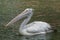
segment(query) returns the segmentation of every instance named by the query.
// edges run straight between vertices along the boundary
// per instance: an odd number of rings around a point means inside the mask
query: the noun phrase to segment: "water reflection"
[[[52,35],[54,34],[43,34],[41,35],[30,36],[23,36],[22,35],[21,40],[51,40],[52,39]]]

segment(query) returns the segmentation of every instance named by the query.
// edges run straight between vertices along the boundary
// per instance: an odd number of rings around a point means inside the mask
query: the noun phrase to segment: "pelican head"
[[[32,8],[29,8],[25,9],[25,11],[32,12],[33,9]]]
[[[29,14],[33,12],[34,9],[30,8],[25,9],[21,14],[19,14],[14,18],[7,24],[4,26],[8,26],[14,23],[20,19],[24,18],[25,17]]]

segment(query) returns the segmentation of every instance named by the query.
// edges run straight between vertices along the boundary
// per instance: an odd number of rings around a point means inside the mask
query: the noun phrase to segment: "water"
[[[53,35],[51,34],[46,34],[48,35],[42,34],[44,35],[38,35],[32,36],[28,37],[30,36],[25,36],[21,37],[21,40],[52,40]]]
[[[7,0],[3,1],[5,0],[0,0],[0,40],[60,40],[60,9],[58,8],[60,8],[59,4],[60,6],[60,1],[58,0],[53,1],[55,0],[47,0],[49,1],[44,0],[40,1],[42,0],[35,0],[37,1],[33,0],[29,1],[29,0],[26,1],[22,0]],[[58,32],[57,33],[53,32],[55,33],[49,33],[45,35],[41,35],[29,36],[22,36],[20,35],[18,29],[19,31],[19,27],[20,23],[24,20],[23,19],[19,21],[18,22],[11,25],[11,26],[6,27],[3,25],[5,25],[13,18],[17,15],[21,13],[25,8],[28,8],[26,7],[31,7],[35,9],[34,14],[32,18],[29,23],[35,21],[45,21],[52,25],[53,26],[55,26],[56,27]]]

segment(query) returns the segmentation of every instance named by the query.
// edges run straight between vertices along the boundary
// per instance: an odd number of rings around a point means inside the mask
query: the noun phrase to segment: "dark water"
[[[33,0],[29,1],[30,0],[24,1],[26,0],[0,0],[0,40],[60,40],[60,5],[59,7],[60,3],[60,0],[47,0],[49,1],[45,0],[41,0],[43,1],[39,0],[35,0],[37,1]],[[54,33],[50,33],[45,35],[41,35],[29,36],[23,36],[19,35],[19,31],[17,30],[19,30],[19,26],[22,21],[23,20],[21,20],[16,23],[11,25],[11,26],[6,27],[3,25],[5,25],[12,19],[17,15],[21,13],[24,9],[28,8],[29,7],[34,8],[35,9],[34,14],[31,20],[30,21],[30,22],[37,21],[43,21],[47,22],[53,26],[55,26],[58,32]]]
[[[23,36],[22,35],[21,40],[58,40],[57,37],[57,34],[53,33],[49,33],[51,34],[48,34],[44,35],[46,34],[41,35],[29,36],[31,37],[27,36]],[[56,37],[54,36],[55,34],[56,36]]]

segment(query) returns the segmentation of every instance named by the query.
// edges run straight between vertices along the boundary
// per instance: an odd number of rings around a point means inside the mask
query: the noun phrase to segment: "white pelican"
[[[45,22],[39,21],[35,21],[29,24],[27,24],[31,18],[33,14],[33,9],[32,8],[29,8],[25,9],[22,13],[18,15],[13,19],[6,25],[4,26],[8,26],[14,23],[20,19],[24,18],[25,16],[25,20],[21,23],[19,30],[20,34],[25,35],[35,35],[40,34],[44,34],[48,33],[53,32],[51,25]]]

